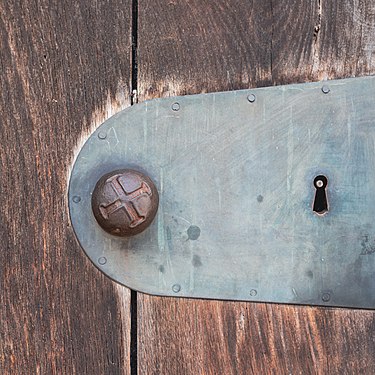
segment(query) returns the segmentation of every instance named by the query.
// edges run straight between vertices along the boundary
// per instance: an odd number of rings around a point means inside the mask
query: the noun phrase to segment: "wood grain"
[[[140,101],[156,97],[238,89],[270,85],[375,74],[375,4],[369,0],[276,1],[254,1],[220,0],[215,2],[192,0],[179,1],[139,0],[138,69],[138,92]],[[140,374],[375,374],[375,313],[371,311],[285,306],[281,305],[223,302],[159,298],[138,293],[138,365]]]
[[[105,277],[89,262],[77,242],[70,225],[67,204],[67,185],[70,168],[78,147],[98,123],[115,111],[130,104],[131,50],[131,2],[127,0],[65,1],[0,1],[0,140],[1,144],[0,267],[1,284],[0,299],[0,374],[125,374],[130,372],[130,292],[120,288]]]
[[[374,335],[375,326],[374,313],[369,311],[350,311],[342,309],[318,308],[245,303],[165,298],[158,298],[139,294],[138,319],[139,330],[138,345],[139,351],[138,355],[139,373],[144,374],[373,374],[375,369],[373,355],[375,350]]]

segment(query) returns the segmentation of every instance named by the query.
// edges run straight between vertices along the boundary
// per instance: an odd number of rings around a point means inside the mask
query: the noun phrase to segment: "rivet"
[[[98,263],[101,265],[104,265],[108,262],[107,261],[106,257],[101,257],[98,259]]]
[[[328,94],[330,92],[330,88],[326,85],[325,84],[322,88],[322,92],[325,94]]]
[[[256,97],[254,94],[250,94],[247,96],[247,100],[251,103],[255,102],[256,98]]]
[[[74,203],[79,203],[81,201],[81,197],[79,196],[74,196],[72,200],[73,200]]]
[[[253,297],[257,295],[257,290],[253,289],[251,289],[250,292],[250,296],[254,296]]]
[[[181,288],[182,287],[178,284],[174,284],[172,287],[173,292],[177,293],[180,292]]]
[[[98,134],[98,138],[102,140],[106,139],[107,138],[107,134],[104,132],[99,132]]]
[[[180,108],[180,104],[176,102],[174,103],[173,103],[171,108],[172,108],[173,111],[178,111]]]
[[[125,237],[135,235],[140,233],[149,227],[155,216],[158,209],[159,199],[158,191],[153,182],[149,177],[138,171],[130,169],[121,169],[106,174],[99,179],[93,191],[91,200],[93,213],[99,225],[108,233],[116,236]],[[118,214],[119,209],[126,214]]]
[[[323,302],[327,302],[330,301],[331,298],[330,293],[323,293],[322,296],[322,300]]]

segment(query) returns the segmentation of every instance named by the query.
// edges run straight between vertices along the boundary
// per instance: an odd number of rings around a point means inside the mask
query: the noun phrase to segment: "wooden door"
[[[374,311],[289,306],[283,305],[160,298],[133,292],[109,280],[92,265],[78,245],[70,225],[67,204],[67,185],[72,164],[80,147],[94,129],[108,117],[135,102],[159,97],[219,91],[375,74],[375,3],[370,0],[213,1],[201,0],[101,0],[26,1],[0,0],[0,87],[1,191],[0,219],[1,231],[0,374],[349,374],[375,374],[375,315]]]

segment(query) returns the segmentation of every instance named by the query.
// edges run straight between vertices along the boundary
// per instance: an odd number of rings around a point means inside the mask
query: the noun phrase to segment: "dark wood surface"
[[[70,226],[67,207],[67,185],[71,166],[80,146],[94,129],[106,118],[130,104],[130,93],[137,82],[139,100],[164,96],[228,90],[371,74],[375,74],[375,5],[371,0],[261,1],[138,0],[54,1],[0,1],[0,190],[2,201],[0,208],[0,374],[126,374],[131,373],[148,374],[375,374],[375,312],[368,311],[165,298],[137,294],[138,304],[131,310],[138,315],[132,322],[132,335],[138,328],[137,357],[130,365],[131,317],[130,292],[99,273],[82,252]],[[132,65],[132,9],[138,12],[137,55],[135,59],[138,69]]]
[[[183,1],[139,0],[138,61],[138,92],[140,101],[156,97],[217,91],[374,74],[375,70],[375,3],[369,0],[261,1],[222,0],[213,2],[196,0]],[[375,313],[371,311],[285,306],[281,305],[224,302],[161,298],[138,294],[138,366],[140,374],[375,374]]]
[[[67,203],[67,186],[70,169],[79,146],[97,125],[113,112],[130,105],[131,78],[131,2],[127,0],[91,1],[0,1],[0,192],[1,196],[0,215],[0,373],[22,375],[79,374],[130,374],[130,294],[127,289],[119,287],[104,276],[91,264],[78,245],[69,222]]]

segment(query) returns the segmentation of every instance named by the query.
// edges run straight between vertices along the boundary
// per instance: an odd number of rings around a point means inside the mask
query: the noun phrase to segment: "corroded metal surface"
[[[92,207],[95,218],[101,227],[109,233],[118,236],[130,236],[138,234],[145,230],[151,223],[155,216],[157,211],[159,199],[157,190],[154,184],[149,177],[137,171],[128,169],[124,169],[111,172],[101,177],[95,187],[92,197]]]
[[[89,257],[107,275],[126,286],[151,294],[190,297],[375,308],[375,115],[375,77],[352,79],[180,97],[154,100],[133,106],[109,119],[87,141],[76,160],[70,181],[69,196],[71,219],[79,241]],[[135,236],[122,238],[107,234],[97,223],[91,209],[91,195],[99,178],[109,172],[121,168],[136,169],[151,177],[159,192],[160,202],[157,216],[148,229]]]

